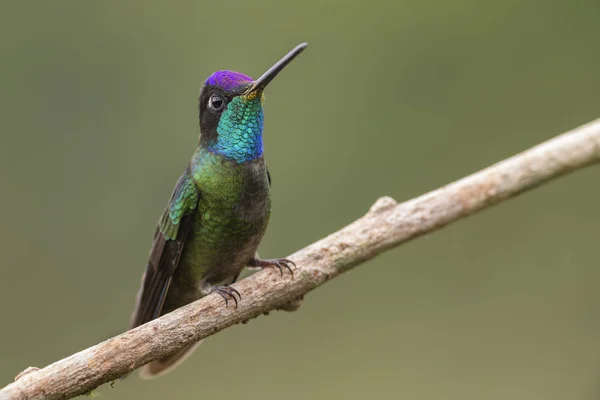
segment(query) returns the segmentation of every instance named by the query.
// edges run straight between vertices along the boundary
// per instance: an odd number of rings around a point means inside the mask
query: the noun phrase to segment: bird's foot
[[[293,279],[294,274],[292,267],[297,268],[295,263],[288,259],[283,258],[263,260],[256,258],[251,261],[250,266],[253,267],[257,267],[264,268],[273,267],[277,268],[283,277],[283,268],[287,269],[290,273]]]
[[[238,306],[238,296],[240,302],[242,298],[240,292],[230,286],[214,286],[211,290],[212,293],[217,292],[225,301],[227,307],[229,299],[233,299],[236,309]]]

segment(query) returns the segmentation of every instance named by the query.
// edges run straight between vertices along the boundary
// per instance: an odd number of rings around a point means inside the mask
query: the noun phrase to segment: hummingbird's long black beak
[[[260,91],[264,89],[273,79],[283,69],[297,56],[307,47],[307,43],[301,43],[293,49],[288,53],[268,70],[259,78],[253,82],[251,86],[248,90],[248,93],[256,91]]]

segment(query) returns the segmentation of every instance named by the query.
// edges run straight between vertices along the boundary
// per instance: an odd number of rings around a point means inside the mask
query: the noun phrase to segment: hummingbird
[[[263,260],[258,257],[257,249],[268,225],[271,203],[270,189],[271,179],[263,154],[263,93],[267,85],[297,56],[308,46],[305,42],[293,49],[256,80],[242,73],[225,70],[214,72],[202,85],[199,96],[199,119],[200,133],[198,145],[172,193],[169,202],[159,219],[131,321],[131,328],[139,326],[207,295],[217,293],[224,299],[226,307],[231,300],[236,306],[242,295],[231,286],[245,267],[256,268],[276,267],[282,275],[284,268],[292,272],[293,262],[284,258]],[[147,364],[140,369],[141,377],[147,379],[161,376],[179,365],[200,343],[200,341],[174,354]]]

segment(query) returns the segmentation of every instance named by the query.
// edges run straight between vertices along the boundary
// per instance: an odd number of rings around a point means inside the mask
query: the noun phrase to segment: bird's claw
[[[272,267],[276,267],[279,271],[281,276],[283,276],[283,268],[287,269],[290,273],[293,279],[294,273],[292,267],[297,268],[296,264],[292,261],[284,258],[279,259],[261,260],[255,260],[255,266],[263,268]]]
[[[217,292],[225,301],[227,307],[228,305],[228,299],[231,298],[235,303],[235,308],[239,307],[238,306],[238,296],[240,301],[241,301],[242,297],[240,293],[234,288],[230,286],[218,286],[214,287],[213,292]]]

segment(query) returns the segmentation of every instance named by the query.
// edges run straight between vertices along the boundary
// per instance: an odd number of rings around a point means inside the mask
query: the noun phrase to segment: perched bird
[[[237,305],[240,293],[231,287],[244,267],[271,267],[291,269],[292,261],[285,259],[260,260],[256,252],[267,226],[270,213],[270,176],[263,156],[263,91],[273,78],[308,46],[304,43],[297,46],[255,81],[242,73],[231,71],[216,71],[204,82],[199,94],[199,118],[200,132],[199,143],[188,165],[176,185],[166,208],[159,220],[131,322],[132,328],[141,325],[211,293],[218,293],[224,298],[226,306],[231,301]],[[197,347],[198,343],[175,354],[146,364],[140,371],[143,378],[157,377],[171,370]]]

